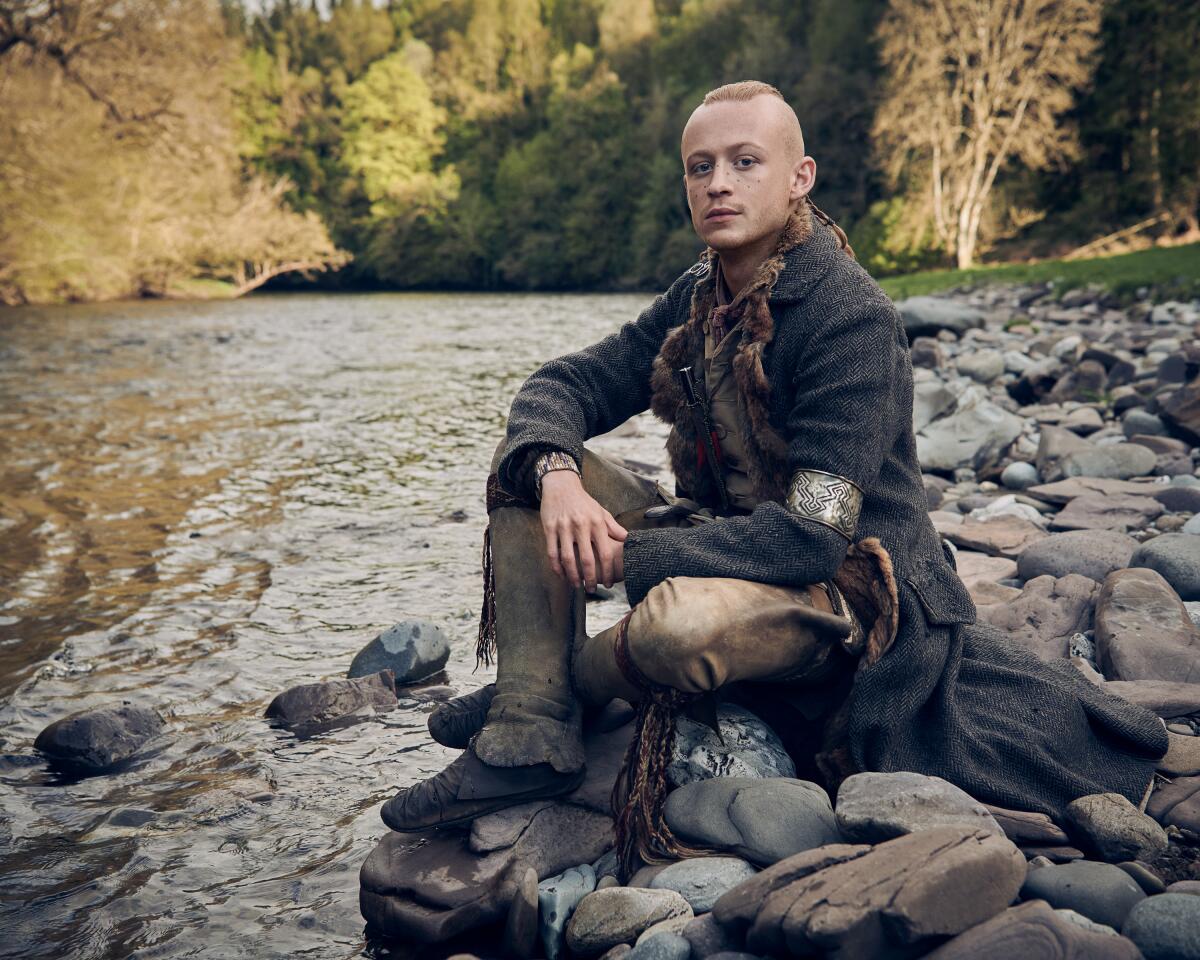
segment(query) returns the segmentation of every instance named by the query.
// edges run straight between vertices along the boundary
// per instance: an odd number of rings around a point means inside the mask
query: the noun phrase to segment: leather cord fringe
[[[476,644],[476,670],[481,666],[490,666],[494,663],[496,655],[495,614],[495,581],[490,524],[484,530],[482,555],[483,585],[483,598]],[[500,486],[497,475],[493,473],[487,478],[486,495],[486,509],[489,515],[496,509],[508,507],[530,507],[534,505],[523,499],[511,495]]]
[[[675,717],[679,707],[694,697],[671,688],[652,684],[633,663],[629,654],[627,633],[630,613],[619,624],[614,651],[618,667],[629,681],[645,692],[637,706],[635,730],[613,788],[611,801],[615,816],[615,846],[623,881],[627,881],[640,862],[649,863],[711,855],[713,850],[688,844],[675,836],[662,815],[668,789],[666,772],[671,759],[675,736]]]
[[[805,199],[813,214],[823,223],[832,229],[837,237],[841,247],[851,258],[856,259],[854,252],[851,246],[847,235],[841,227],[826,213],[818,207],[808,195]]]

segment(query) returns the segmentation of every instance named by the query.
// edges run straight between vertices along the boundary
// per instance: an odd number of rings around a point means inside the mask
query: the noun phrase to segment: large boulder
[[[347,674],[348,678],[364,677],[385,670],[392,670],[397,685],[418,681],[438,672],[446,665],[450,651],[449,643],[442,630],[436,625],[422,620],[407,620],[396,624],[374,638],[354,657]]]
[[[985,318],[982,312],[956,300],[929,296],[914,296],[901,301],[896,304],[902,318],[907,335],[910,340],[919,336],[934,335],[941,330],[948,330],[960,336],[970,329],[982,327]]]
[[[1188,601],[1200,600],[1200,536],[1184,533],[1164,534],[1142,544],[1131,558],[1130,566],[1143,567],[1159,572],[1182,599]]]
[[[916,437],[918,458],[924,470],[951,472],[963,466],[979,470],[997,461],[1007,448],[1022,433],[1024,421],[988,400],[986,392],[973,386],[963,394],[954,412],[927,425]]]
[[[980,621],[989,623],[1004,631],[1010,641],[1045,659],[1055,659],[1068,656],[1071,638],[1078,633],[1084,633],[1092,629],[1093,609],[1100,587],[1096,581],[1076,573],[1060,577],[1040,576],[1028,581],[1017,598],[1007,602],[980,608],[978,612]]]
[[[1146,709],[1163,718],[1172,718],[1200,713],[1200,683],[1177,682],[1166,680],[1134,680],[1130,681],[1111,681],[1104,686],[1105,690]]]
[[[1108,530],[1082,530],[1052,534],[1027,546],[1017,558],[1017,575],[1026,581],[1047,575],[1058,578],[1074,574],[1089,578],[1099,583],[1111,572],[1129,566],[1129,561],[1138,546],[1137,541],[1124,533]]]
[[[957,399],[955,394],[940,379],[933,378],[914,382],[913,407],[913,431],[919,432],[939,417],[949,413],[953,410]]]
[[[671,830],[684,840],[734,854],[758,865],[772,864],[790,855],[841,840],[827,792],[814,783],[788,778],[719,778],[688,784],[670,793],[664,807],[664,817]]]
[[[1164,826],[1174,826],[1200,835],[1200,776],[1178,776],[1168,783],[1159,785],[1154,791],[1147,806],[1147,813]]]
[[[1097,600],[1095,616],[1095,640],[1099,662],[1106,676],[1115,680],[1164,680],[1187,682],[1200,680],[1200,630],[1193,624],[1177,594],[1159,573],[1141,567],[1114,571],[1106,578]]]
[[[880,773],[866,772],[849,776],[839,787],[835,811],[838,826],[843,836],[851,842],[878,842],[911,833],[949,826],[955,826],[1003,835],[1003,831],[985,807],[958,787],[938,777],[909,772]]]
[[[345,680],[335,680],[294,686],[277,695],[268,706],[264,715],[287,727],[301,728],[347,722],[394,710],[397,704],[393,675],[389,669],[369,676]]]
[[[907,835],[878,845],[865,854],[827,867],[774,890],[763,900],[746,935],[747,949],[757,954],[831,955],[847,957],[916,956],[943,938],[956,935],[997,914],[1012,902],[1027,871],[1023,855],[1004,836],[950,827]]]
[[[156,711],[125,701],[119,706],[98,707],[74,713],[51,723],[39,733],[33,746],[58,766],[83,772],[99,772],[132,758],[150,740],[163,730],[163,720]]]
[[[1141,955],[1133,942],[1110,931],[1087,928],[1041,900],[1034,900],[1008,909],[989,920],[970,929],[927,955],[925,960],[1072,960],[1141,960]]]

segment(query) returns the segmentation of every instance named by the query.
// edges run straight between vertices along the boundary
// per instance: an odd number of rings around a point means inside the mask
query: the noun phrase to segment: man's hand
[[[598,582],[610,587],[623,579],[623,543],[628,533],[600,504],[585,491],[579,476],[570,470],[554,470],[543,476],[540,514],[552,569],[574,586],[584,586],[593,592]]]

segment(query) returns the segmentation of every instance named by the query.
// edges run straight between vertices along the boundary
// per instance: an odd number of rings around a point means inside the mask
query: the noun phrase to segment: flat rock
[[[918,458],[923,469],[947,472],[964,467],[979,470],[995,462],[1022,432],[1024,421],[988,400],[985,391],[972,386],[960,399],[955,411],[925,426],[916,436]]]
[[[1164,510],[1163,505],[1152,497],[1119,495],[1086,494],[1070,501],[1050,522],[1050,527],[1055,530],[1115,530],[1123,532],[1132,529],[1140,530],[1150,525]]]
[[[640,888],[614,887],[589,893],[580,902],[567,926],[566,944],[573,953],[587,957],[596,956],[621,943],[632,943],[648,927],[663,920],[679,916],[690,916],[692,912],[685,899],[675,891]]]
[[[163,720],[156,711],[125,701],[119,706],[98,707],[76,712],[51,723],[38,734],[34,747],[57,765],[85,772],[99,772],[131,758],[150,740],[163,730]]]
[[[1029,487],[1025,492],[1031,496],[1051,504],[1065,504],[1076,497],[1088,494],[1143,496],[1150,495],[1163,488],[1159,483],[1139,482],[1095,477],[1079,476]]]
[[[1144,567],[1158,571],[1184,601],[1200,601],[1200,537],[1186,533],[1164,534],[1142,544],[1134,554],[1130,562],[1131,566]]]
[[[650,889],[670,889],[681,894],[697,915],[710,911],[717,900],[727,891],[758,872],[752,864],[739,858],[719,857],[704,857],[684,860],[670,865],[654,877],[649,884]]]
[[[1137,680],[1133,681],[1110,681],[1105,686],[1105,690],[1145,708],[1165,719],[1200,713],[1200,684],[1162,680]]]
[[[982,312],[956,300],[926,296],[914,296],[901,301],[896,304],[902,318],[907,335],[910,339],[920,336],[934,335],[941,330],[947,330],[960,335],[971,329],[983,327],[984,317]]]
[[[1168,776],[1193,776],[1200,775],[1200,737],[1173,733],[1168,732],[1168,752],[1158,764],[1156,769]]]
[[[969,591],[982,583],[997,583],[1002,580],[1013,578],[1017,576],[1018,569],[1016,561],[1006,557],[997,557],[972,551],[960,550],[955,557],[957,575]]]
[[[1003,835],[1003,831],[985,807],[956,786],[940,778],[909,772],[882,773],[866,772],[850,776],[840,785],[835,810],[838,826],[843,836],[849,841],[875,843],[915,832],[951,826]]]
[[[1149,816],[1141,812],[1124,796],[1113,792],[1080,797],[1068,804],[1065,815],[1074,835],[1080,837],[1105,860],[1114,863],[1130,860],[1151,861],[1165,852],[1168,845],[1168,839],[1162,827]]]
[[[1141,901],[1131,910],[1122,930],[1123,935],[1133,941],[1147,960],[1200,960],[1200,898],[1183,894],[1167,893]]]
[[[539,932],[542,945],[547,960],[556,960],[563,950],[566,926],[579,902],[596,888],[597,876],[591,865],[582,864],[553,877],[548,878],[538,883]]]
[[[937,379],[914,382],[913,405],[913,433],[918,433],[938,418],[951,412],[955,407],[957,396],[943,382]]]
[[[1034,900],[1008,909],[989,920],[965,932],[927,955],[925,960],[1088,960],[1140,960],[1140,954],[1132,942],[1110,932],[1104,933],[1086,929],[1064,916],[1064,912],[1052,909],[1044,900]]]
[[[942,531],[943,536],[960,549],[973,550],[993,556],[1016,558],[1033,543],[1045,538],[1047,534],[1039,525],[1020,517],[1002,516],[982,521],[966,519],[960,524],[948,527]]]
[[[997,914],[1012,902],[1026,873],[1025,859],[1013,844],[1001,835],[948,827],[911,834],[877,845],[866,854],[829,867],[776,889],[764,900],[747,934],[747,949],[760,954],[832,955],[847,957],[912,956],[941,937],[954,936]]]
[[[392,670],[397,685],[421,680],[443,669],[448,659],[450,651],[448,639],[437,625],[422,620],[407,620],[396,624],[374,638],[356,654],[347,673],[348,678],[362,677],[385,670]]]
[[[1085,576],[1070,574],[1062,577],[1039,576],[1027,582],[1018,597],[1006,603],[982,608],[978,611],[978,619],[1005,631],[1009,640],[1044,659],[1055,659],[1068,656],[1071,636],[1089,631],[1092,627],[1094,604],[1100,588],[1097,582]]]
[[[1089,861],[1039,867],[1029,871],[1020,892],[1023,900],[1045,899],[1052,907],[1073,910],[1094,921],[1119,929],[1132,908],[1146,896],[1139,885],[1126,873],[1114,865]]]
[[[840,840],[831,804],[825,791],[815,783],[787,778],[721,778],[688,784],[669,793],[664,808],[664,816],[672,831],[684,839],[732,853],[758,865],[772,864],[795,853]]]
[[[1168,783],[1157,785],[1151,796],[1146,812],[1164,826],[1174,826],[1200,834],[1200,776],[1181,776]]]
[[[676,721],[672,757],[667,769],[667,780],[673,788],[695,781],[720,777],[795,777],[795,766],[776,733],[750,710],[732,703],[722,703],[716,710],[720,736],[705,724],[680,716]]]
[[[372,675],[353,679],[342,679],[294,686],[277,695],[268,706],[264,715],[288,727],[317,726],[365,718],[394,710],[397,705],[393,676],[390,670],[383,670]]]
[[[1148,475],[1154,470],[1157,459],[1156,455],[1145,447],[1130,443],[1117,443],[1083,451],[1077,451],[1067,454],[1059,464],[1064,477],[1081,476],[1120,479]]]
[[[1016,811],[985,804],[985,808],[1011,841],[1019,845],[1053,845],[1069,843],[1069,837],[1050,817],[1043,813],[1030,811]]]
[[[1132,568],[1113,572],[1105,580],[1097,600],[1095,615],[1095,640],[1099,662],[1105,675],[1116,680],[1167,680],[1177,682],[1200,680],[1200,630],[1193,624],[1177,594],[1160,574],[1150,569]]]
[[[1026,581],[1045,575],[1060,577],[1075,574],[1089,578],[1099,583],[1111,572],[1129,566],[1129,561],[1138,546],[1137,541],[1121,532],[1102,530],[1085,530],[1052,534],[1029,545],[1017,556],[1018,576]]]

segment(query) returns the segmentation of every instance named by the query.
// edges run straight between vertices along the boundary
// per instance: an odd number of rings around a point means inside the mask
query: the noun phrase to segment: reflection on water
[[[145,303],[0,311],[0,932],[0,955],[19,957],[350,957],[364,949],[357,897],[357,868],[383,829],[377,809],[396,787],[437,771],[452,754],[427,742],[424,705],[406,697],[395,714],[302,741],[266,725],[260,714],[272,695],[292,684],[342,674],[354,653],[380,629],[408,616],[436,620],[453,640],[448,682],[465,691],[490,679],[472,671],[485,474],[513,393],[540,360],[596,340],[644,307],[647,296],[382,295],[266,297],[211,305]],[[39,729],[64,713],[123,699],[159,708],[168,721],[158,749],[117,774],[68,782],[49,772],[31,748]]]

